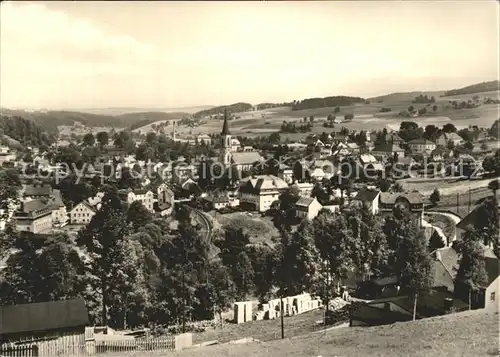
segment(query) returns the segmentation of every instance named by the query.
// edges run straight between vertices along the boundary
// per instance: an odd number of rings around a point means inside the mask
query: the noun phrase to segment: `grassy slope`
[[[499,315],[477,310],[447,316],[391,325],[365,328],[341,328],[319,333],[304,335],[294,338],[269,342],[253,343],[242,345],[226,345],[201,348],[175,353],[170,356],[189,357],[261,357],[265,356],[280,357],[314,357],[319,356],[330,357],[337,356],[341,357],[372,356],[386,357],[413,356],[431,357],[438,356],[493,356],[498,355]],[[242,333],[239,338],[249,336]]]

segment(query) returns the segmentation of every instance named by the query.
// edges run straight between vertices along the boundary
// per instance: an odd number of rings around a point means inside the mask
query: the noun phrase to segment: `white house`
[[[323,206],[318,202],[316,198],[306,197],[300,197],[296,204],[295,203],[296,209],[296,217],[302,219],[312,220],[316,217]]]
[[[454,146],[458,146],[464,144],[465,142],[463,138],[461,137],[456,133],[444,133],[442,132],[438,137],[436,140],[436,144],[439,146],[447,147],[447,146],[450,141],[453,142]]]
[[[486,310],[498,313],[500,310],[500,278],[498,275],[488,286],[485,291],[485,308]]]
[[[312,183],[305,182],[303,183],[296,182],[290,187],[298,189],[299,193],[301,196],[310,197],[311,194],[314,186]]]
[[[415,139],[409,142],[408,143],[409,149],[410,147],[412,153],[425,154],[429,154],[434,150],[436,149],[436,144],[433,142],[429,140],[422,138],[418,139]]]
[[[371,213],[375,215],[379,212],[379,197],[381,192],[377,189],[373,188],[362,188],[353,199],[352,204],[357,205],[363,205],[369,209]]]
[[[129,205],[136,201],[140,201],[146,208],[150,212],[154,213],[154,195],[152,191],[139,189],[134,191],[121,191],[120,193],[122,197]]]
[[[83,201],[74,206],[70,213],[70,220],[71,224],[78,225],[86,225],[90,222],[92,218],[96,213],[95,208],[85,201]]]
[[[52,218],[52,205],[39,199],[33,199],[35,200],[22,201],[18,210],[14,212],[13,219],[16,225],[16,230],[21,231],[30,232],[35,234],[42,233],[48,233],[51,231],[53,223]]]
[[[245,178],[240,182],[239,194],[240,206],[245,209],[254,210],[261,212],[269,210],[273,202],[277,200],[282,192],[288,188],[287,183],[282,179],[273,175],[259,175]]]

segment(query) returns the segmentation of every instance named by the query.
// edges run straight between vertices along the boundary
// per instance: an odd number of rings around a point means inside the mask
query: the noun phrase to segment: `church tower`
[[[223,126],[221,134],[221,161],[224,165],[229,166],[231,162],[231,144],[232,139],[229,131],[228,116],[227,108],[224,111],[224,119]]]

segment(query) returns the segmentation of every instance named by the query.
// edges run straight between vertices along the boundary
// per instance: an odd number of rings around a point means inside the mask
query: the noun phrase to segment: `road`
[[[186,208],[191,212],[198,217],[198,219],[205,228],[206,229],[203,229],[205,241],[209,244],[211,244],[212,232],[212,224],[210,221],[203,212],[188,205],[184,204],[183,206]]]
[[[424,215],[439,215],[444,216],[450,219],[455,225],[455,226],[461,221],[461,217],[457,215],[450,212],[432,211],[425,211]],[[434,227],[438,233],[442,238],[445,237],[444,233],[440,227],[434,226]],[[449,238],[450,243],[456,240],[457,236],[456,235],[456,229],[455,232],[453,236]],[[445,245],[446,245],[447,241],[444,241]]]

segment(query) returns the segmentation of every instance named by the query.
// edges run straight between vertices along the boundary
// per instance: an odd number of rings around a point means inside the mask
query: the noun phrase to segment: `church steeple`
[[[230,135],[229,129],[228,118],[228,112],[226,107],[224,110],[224,119],[222,131],[221,135]]]
[[[224,121],[222,130],[221,135],[221,160],[224,164],[225,165],[230,165],[231,161],[232,141],[231,135],[229,131],[228,114],[228,112],[226,108],[224,111]]]

